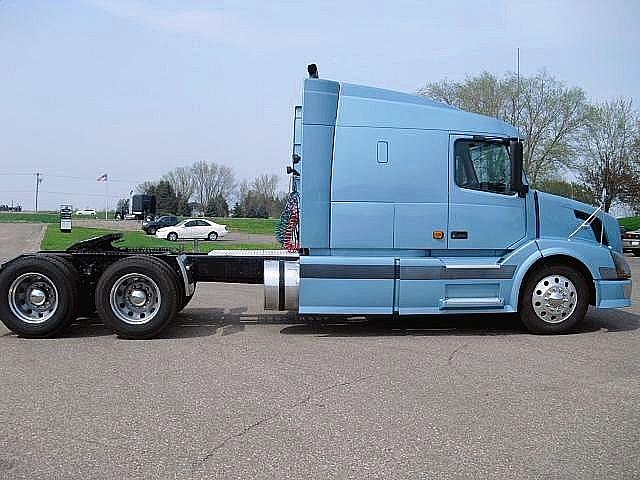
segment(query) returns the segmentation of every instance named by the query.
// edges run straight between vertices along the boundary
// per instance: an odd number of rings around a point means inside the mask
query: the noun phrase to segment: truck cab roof
[[[306,79],[305,84],[305,91],[318,93],[320,98],[334,94],[338,105],[322,102],[324,108],[310,108],[310,119],[305,110],[304,124],[313,123],[350,127],[364,127],[397,128],[431,130],[441,130],[508,137],[520,137],[519,130],[503,121],[496,118],[464,111],[452,106],[422,96],[378,88],[322,79]]]

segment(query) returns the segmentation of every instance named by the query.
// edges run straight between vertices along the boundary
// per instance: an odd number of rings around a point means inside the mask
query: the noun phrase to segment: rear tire
[[[632,252],[634,256],[639,256],[640,258],[640,249],[635,249],[637,250],[633,250],[633,252]]]
[[[589,287],[586,280],[582,274],[572,267],[564,265],[549,265],[536,270],[526,279],[520,298],[520,313],[522,321],[528,330],[533,333],[542,334],[565,333],[571,329],[585,317],[589,302]]]
[[[98,314],[105,324],[112,329],[122,338],[145,339],[156,336],[166,328],[174,318],[177,311],[180,290],[175,272],[161,260],[151,257],[134,256],[123,259],[109,266],[100,277],[96,287],[96,303]]]
[[[65,265],[64,260],[42,255],[23,257],[11,262],[0,274],[0,318],[9,329],[21,336],[32,338],[42,338],[54,336],[64,329],[75,316],[77,292],[77,279]]]
[[[45,257],[50,261],[59,265],[63,269],[73,291],[74,304],[74,312],[71,312],[69,323],[79,316],[85,316],[85,312],[88,310],[95,313],[95,301],[93,297],[93,293],[84,292],[80,280],[80,276],[78,271],[71,261],[63,257],[51,254],[39,254],[39,256]]]

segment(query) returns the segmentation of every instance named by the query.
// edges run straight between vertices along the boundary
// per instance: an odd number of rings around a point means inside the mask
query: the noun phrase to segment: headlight
[[[629,265],[623,255],[610,249],[610,251],[615,267],[618,279],[627,279],[631,278],[631,270]]]

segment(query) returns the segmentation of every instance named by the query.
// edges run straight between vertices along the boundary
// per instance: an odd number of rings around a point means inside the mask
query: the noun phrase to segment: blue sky
[[[124,196],[141,180],[156,178],[174,167],[206,159],[231,166],[241,180],[262,173],[282,173],[290,155],[292,108],[298,102],[307,63],[317,62],[322,77],[412,92],[428,81],[463,78],[485,70],[499,74],[515,68],[515,47],[521,48],[521,72],[526,75],[545,69],[569,84],[583,87],[591,98],[601,100],[623,95],[640,101],[640,62],[638,58],[640,1],[578,2],[458,1],[454,2],[384,1],[158,1],[128,0],[38,1],[0,0],[0,203],[18,202],[33,209],[33,172],[44,172],[43,191],[41,198],[41,208],[55,208],[59,203],[71,202],[77,207],[103,207],[103,187],[94,178],[108,171],[110,196]]]

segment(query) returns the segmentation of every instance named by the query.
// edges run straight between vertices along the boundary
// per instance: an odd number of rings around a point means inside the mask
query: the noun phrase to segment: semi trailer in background
[[[143,194],[136,194],[131,196],[131,209],[130,213],[135,216],[135,220],[144,220],[148,217],[155,217],[156,213],[156,199],[155,195]]]
[[[497,119],[470,113],[418,96],[317,78],[317,71],[312,67],[303,88],[302,105],[295,108],[292,159],[287,171],[291,177],[291,191],[277,235],[288,250],[266,251],[216,251],[209,254],[179,254],[166,249],[119,249],[117,233],[78,243],[64,251],[26,254],[6,262],[0,269],[0,319],[15,333],[36,338],[57,334],[76,317],[97,313],[104,323],[125,338],[150,338],[160,333],[189,302],[199,282],[263,283],[266,309],[297,311],[302,317],[371,316],[395,322],[399,316],[485,313],[493,315],[518,312],[525,326],[534,333],[565,333],[584,317],[589,305],[602,309],[630,306],[631,288],[630,269],[622,254],[618,220],[592,206],[530,189],[523,171],[522,140],[519,130]]]

